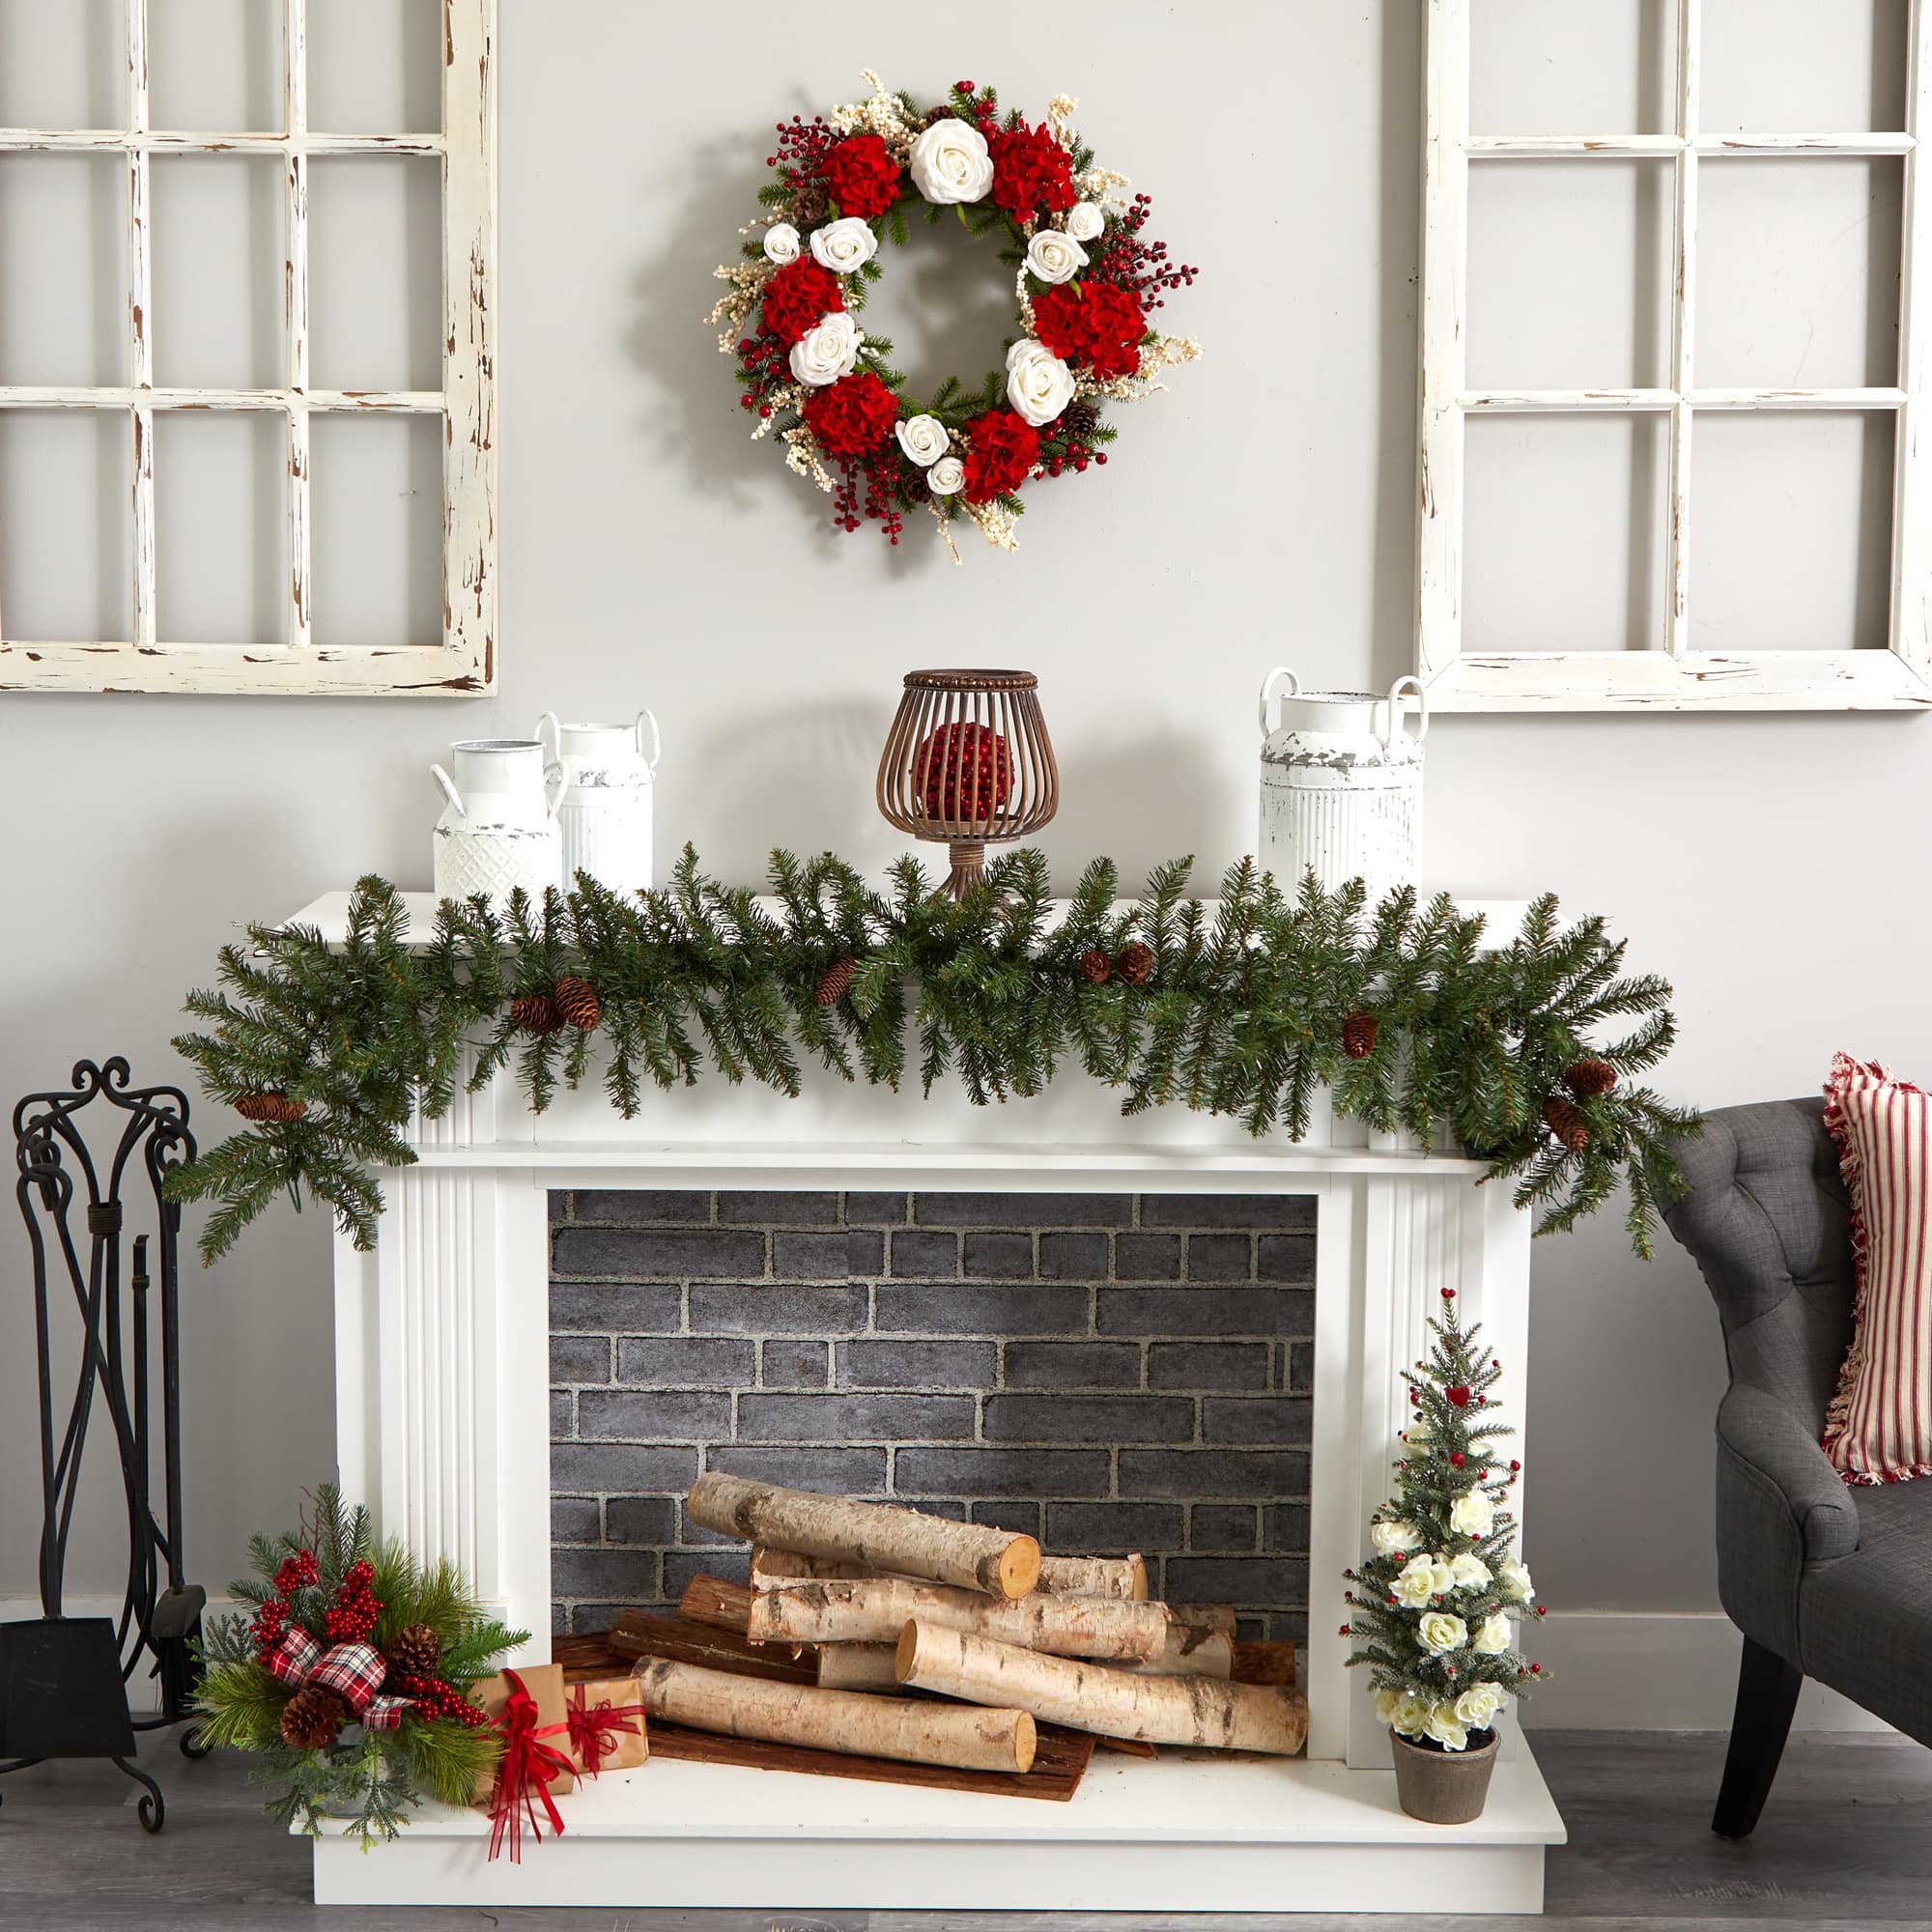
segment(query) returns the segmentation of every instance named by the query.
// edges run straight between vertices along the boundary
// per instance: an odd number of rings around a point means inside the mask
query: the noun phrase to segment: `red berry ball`
[[[1464,1466],[1466,1460],[1463,1452],[1452,1452],[1449,1460],[1452,1465],[1459,1468]]]
[[[975,84],[971,79],[955,82],[955,91],[962,94],[971,95],[976,91]]]
[[[741,397],[741,406],[748,410],[755,407],[755,400],[750,393]]]
[[[773,413],[772,407],[768,404],[759,406],[758,412],[761,418],[769,418]]]
[[[1108,461],[1108,456],[1104,453],[1096,453],[1093,460],[1097,464],[1104,466]]]
[[[1445,1287],[1440,1291],[1441,1297],[1446,1301],[1454,1299],[1456,1292],[1452,1289]]]
[[[1344,1636],[1350,1635],[1350,1626],[1345,1623],[1339,1627],[1339,1634]]]

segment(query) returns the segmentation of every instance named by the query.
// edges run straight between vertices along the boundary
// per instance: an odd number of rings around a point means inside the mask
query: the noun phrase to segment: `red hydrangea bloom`
[[[763,324],[787,344],[795,344],[828,313],[845,307],[838,279],[814,260],[803,257],[779,270],[766,284],[762,299]]]
[[[1044,127],[1030,128],[1022,123],[1017,128],[991,134],[988,143],[994,167],[992,197],[998,206],[1022,219],[1034,216],[1041,208],[1058,213],[1071,208],[1077,199],[1069,155]]]
[[[855,459],[870,453],[889,438],[897,415],[897,401],[890,387],[872,371],[848,376],[815,391],[804,404],[803,414],[819,445],[835,459]]]
[[[884,213],[899,196],[900,170],[876,133],[851,136],[830,149],[824,162],[824,180],[842,215],[868,219]]]
[[[963,496],[968,502],[980,503],[1019,489],[1039,457],[1039,432],[1010,410],[998,410],[979,416],[965,426],[968,440]]]
[[[1140,361],[1139,344],[1147,329],[1146,318],[1135,296],[1114,284],[1090,279],[1079,284],[1048,290],[1034,300],[1037,336],[1055,355],[1071,363],[1089,366],[1101,379],[1137,374]]]

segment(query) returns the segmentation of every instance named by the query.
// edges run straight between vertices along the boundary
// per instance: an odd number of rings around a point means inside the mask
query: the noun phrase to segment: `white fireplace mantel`
[[[317,1901],[821,1909],[952,1908],[977,1893],[969,1876],[997,1843],[1006,1903],[1031,1910],[1405,1911],[1426,1897],[1473,1913],[1541,1911],[1544,1851],[1565,1833],[1530,1751],[1511,1724],[1485,1817],[1466,1828],[1418,1826],[1396,1807],[1388,1745],[1339,1633],[1343,1569],[1361,1559],[1368,1514],[1384,1498],[1405,1406],[1399,1371],[1418,1354],[1445,1286],[1507,1364],[1509,1414],[1520,1426],[1527,1350],[1529,1225],[1502,1186],[1477,1186],[1481,1164],[1320,1118],[1306,1143],[1252,1139],[1236,1123],[1171,1109],[1124,1120],[1109,1092],[1071,1068],[1039,1099],[976,1110],[951,1086],[931,1097],[851,1085],[812,1068],[798,1101],[713,1077],[692,1090],[649,1094],[629,1123],[591,1086],[536,1119],[502,1079],[417,1129],[418,1165],[383,1176],[387,1203],[373,1254],[338,1236],[335,1259],[338,1465],[345,1492],[370,1501],[383,1533],[459,1561],[504,1617],[533,1632],[527,1661],[549,1655],[548,1192],[557,1187],[797,1188],[1293,1193],[1317,1197],[1310,1639],[1301,1664],[1311,1721],[1304,1760],[1237,1760],[1166,1752],[1158,1765],[1101,1757],[1070,1804],[1050,1804],[666,1762],[605,1779],[568,1802],[566,1833],[512,1863],[482,1859],[481,1814],[429,1810],[398,1842],[365,1858],[340,1836],[316,1845]],[[345,895],[332,895],[297,918],[337,932]],[[733,1839],[728,1861],[696,1840]]]

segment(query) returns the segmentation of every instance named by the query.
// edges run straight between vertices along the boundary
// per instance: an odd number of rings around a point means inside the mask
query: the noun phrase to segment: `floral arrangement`
[[[204,1673],[195,1695],[204,1742],[255,1752],[264,1760],[256,1779],[271,1793],[265,1808],[281,1823],[319,1836],[324,1818],[343,1819],[364,1847],[391,1838],[425,1795],[452,1804],[467,1805],[502,1752],[502,1738],[467,1691],[526,1636],[490,1620],[452,1564],[421,1565],[399,1543],[377,1544],[366,1508],[346,1509],[334,1486],[324,1485],[296,1532],[250,1540],[255,1577],[231,1583],[230,1594],[253,1610],[210,1620],[203,1641]]]
[[[757,416],[753,439],[781,441],[789,467],[834,497],[834,525],[848,532],[872,520],[897,544],[907,510],[927,509],[957,562],[950,526],[962,513],[997,547],[1012,550],[1026,485],[1104,465],[1115,432],[1100,416],[1105,402],[1137,400],[1161,387],[1158,371],[1199,357],[1199,343],[1151,329],[1148,315],[1198,272],[1143,237],[1151,198],[1125,195],[1129,178],[1095,164],[1093,151],[1069,126],[1076,100],[1056,95],[1039,125],[999,105],[996,88],[959,80],[942,102],[925,110],[866,71],[873,96],[821,117],[778,124],[772,181],[759,193],[766,215],[744,230],[742,260],[715,271],[731,286],[711,313],[722,352],[737,357],[742,408]],[[951,377],[924,402],[905,394],[903,376],[887,365],[891,341],[865,333],[858,321],[885,242],[905,242],[911,214],[937,225],[951,210],[972,236],[997,235],[1014,280],[1019,334],[1008,343],[1006,365],[970,393]]]
[[[1490,1445],[1514,1433],[1491,1418],[1499,1364],[1478,1342],[1479,1328],[1461,1329],[1454,1290],[1443,1289],[1443,1319],[1428,1323],[1435,1341],[1429,1358],[1404,1374],[1411,1413],[1402,1437],[1407,1453],[1398,1463],[1398,1492],[1371,1520],[1372,1559],[1345,1574],[1351,1617],[1341,1633],[1358,1639],[1349,1663],[1370,1669],[1378,1718],[1402,1737],[1428,1748],[1456,1752],[1486,1742],[1508,1697],[1526,1693],[1548,1674],[1519,1652],[1514,1625],[1529,1614],[1533,1580],[1515,1550],[1516,1520],[1504,1503],[1520,1471],[1520,1462],[1497,1463]]]

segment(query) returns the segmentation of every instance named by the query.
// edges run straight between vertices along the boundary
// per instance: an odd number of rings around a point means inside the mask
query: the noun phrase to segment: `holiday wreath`
[[[1671,1148],[1697,1121],[1629,1077],[1660,1062],[1675,1037],[1666,981],[1622,971],[1624,948],[1596,917],[1561,925],[1553,896],[1535,900],[1515,938],[1486,947],[1482,918],[1403,889],[1370,909],[1359,880],[1327,894],[1311,877],[1291,896],[1249,858],[1228,870],[1215,905],[1185,896],[1189,861],[1158,867],[1140,901],[1122,906],[1112,862],[1090,864],[1071,898],[1055,906],[1044,854],[1028,847],[1000,856],[957,902],[906,857],[884,894],[836,857],[772,856],[771,901],[704,877],[689,847],[667,888],[619,896],[582,873],[577,890],[496,913],[485,899],[441,902],[428,941],[411,943],[401,895],[377,877],[359,882],[341,945],[309,928],[256,925],[220,954],[221,989],[191,993],[186,1008],[213,1030],[176,1039],[209,1093],[253,1123],[169,1176],[175,1198],[215,1200],[201,1248],[213,1260],[285,1189],[326,1199],[359,1247],[373,1247],[384,1199],[371,1168],[412,1164],[412,1116],[446,1113],[460,1078],[477,1090],[510,1065],[537,1112],[566,1084],[597,1076],[626,1118],[640,1111],[645,1086],[695,1085],[706,1056],[722,1075],[798,1094],[802,1049],[838,1076],[898,1087],[913,1048],[926,1092],[952,1068],[977,1104],[1039,1094],[1067,1058],[1122,1094],[1126,1114],[1168,1103],[1236,1118],[1253,1134],[1307,1132],[1318,1089],[1326,1087],[1335,1115],[1433,1141],[1447,1131],[1541,1212],[1539,1231],[1567,1227],[1627,1182],[1632,1241],[1648,1254],[1656,1187],[1678,1184]],[[1631,1031],[1603,1042],[1598,1030],[1622,1019]]]
[[[873,96],[824,117],[778,124],[773,181],[758,193],[767,214],[744,230],[743,259],[715,271],[731,286],[711,313],[722,353],[737,356],[742,407],[758,417],[753,438],[781,440],[789,467],[834,497],[836,526],[849,532],[873,520],[896,545],[907,510],[928,509],[957,562],[949,524],[964,513],[995,546],[1011,550],[1025,485],[1103,465],[1116,432],[1100,418],[1105,402],[1136,400],[1161,387],[1159,370],[1199,357],[1197,342],[1152,331],[1147,317],[1197,270],[1170,260],[1166,244],[1143,240],[1151,198],[1124,195],[1129,178],[1095,164],[1093,151],[1069,127],[1075,99],[1056,95],[1041,125],[999,107],[996,90],[962,79],[929,111],[867,72]],[[1006,366],[971,392],[950,377],[923,402],[904,393],[904,377],[887,364],[891,341],[865,333],[856,319],[882,271],[881,242],[904,243],[913,212],[937,224],[951,209],[971,236],[997,234],[1013,275],[1020,333],[1007,345]]]

